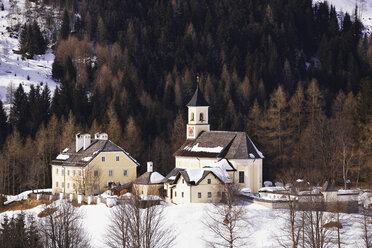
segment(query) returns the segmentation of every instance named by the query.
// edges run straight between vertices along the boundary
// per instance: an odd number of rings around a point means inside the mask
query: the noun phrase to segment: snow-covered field
[[[56,86],[56,82],[52,79],[51,72],[52,64],[54,60],[54,56],[50,48],[45,55],[35,56],[34,59],[30,59],[22,60],[20,55],[14,53],[13,50],[19,50],[19,44],[18,39],[14,37],[10,37],[10,34],[6,28],[11,26],[11,22],[25,24],[25,18],[23,14],[25,2],[24,0],[19,0],[18,3],[19,12],[11,15],[12,18],[9,18],[12,1],[5,0],[1,1],[4,4],[5,10],[0,12],[0,98],[4,103],[6,95],[6,87],[12,82],[16,89],[21,83],[27,93],[32,85],[43,84],[43,85],[47,84],[52,93]]]
[[[202,222],[207,218],[205,210],[213,205],[209,204],[182,204],[180,205],[167,205],[164,212],[165,220],[165,224],[174,229],[177,237],[174,247],[179,248],[197,248],[206,247],[205,239],[211,235],[208,229]],[[248,231],[244,230],[244,235],[249,237],[246,247],[265,248],[280,247],[277,240],[286,236],[283,210],[272,210],[260,205],[247,203],[245,206],[247,218],[249,221]],[[83,218],[82,220],[88,234],[91,238],[92,243],[92,247],[105,247],[105,235],[110,219],[111,212],[115,207],[109,208],[104,204],[86,205],[77,209]],[[361,235],[362,233],[360,228],[361,216],[357,214],[344,214],[340,216],[344,226],[342,238],[346,245],[342,247],[358,247],[358,242],[361,242]],[[33,215],[36,219],[38,214],[46,207],[41,205],[34,208],[23,212],[28,215]],[[0,214],[0,222],[7,214],[10,218],[13,214],[19,214],[21,211],[9,211]],[[52,206],[61,204],[59,200],[51,204]]]

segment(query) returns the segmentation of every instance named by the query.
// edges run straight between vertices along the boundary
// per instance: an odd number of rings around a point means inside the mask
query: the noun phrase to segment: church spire
[[[210,130],[210,126],[208,123],[208,111],[209,105],[204,98],[203,95],[199,89],[199,85],[197,83],[197,87],[195,92],[189,103],[186,105],[188,108],[188,114],[187,135],[187,139],[194,139],[203,131],[208,131]]]

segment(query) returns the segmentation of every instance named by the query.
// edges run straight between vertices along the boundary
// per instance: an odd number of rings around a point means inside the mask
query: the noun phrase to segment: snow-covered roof
[[[223,149],[224,148],[220,146],[214,147],[199,147],[199,143],[196,143],[195,145],[191,147],[187,146],[184,147],[184,151],[185,150],[193,152],[201,152],[216,153],[220,153]]]
[[[221,160],[217,162],[213,162],[203,167],[206,168],[219,168],[223,169],[227,171],[235,171],[236,169],[232,166],[227,159],[221,159]]]
[[[154,184],[158,184],[162,182],[162,181],[165,177],[159,173],[157,172],[153,172],[152,174],[151,172],[150,181],[150,182]]]
[[[60,154],[55,158],[58,160],[65,160],[69,159],[70,156],[65,154]]]
[[[157,184],[161,184],[165,178],[164,176],[157,172],[146,172],[140,176],[133,181],[133,184],[146,185]]]
[[[187,140],[174,154],[174,156],[187,157],[206,157],[215,158],[238,159],[262,159],[265,157],[263,155],[257,148],[245,132],[216,131],[204,131],[194,140]]]
[[[214,168],[196,168],[186,169],[183,171],[181,171],[181,174],[185,179],[187,183],[196,185],[200,183],[209,173],[211,173],[217,177],[218,179],[224,183],[231,183],[232,181],[229,176],[225,169],[222,169],[218,167]]]
[[[86,157],[85,157],[81,160],[84,161],[89,161],[93,158],[90,156]]]
[[[133,158],[123,149],[111,141],[109,140],[93,139],[89,147],[85,149],[81,149],[76,152],[76,142],[73,143],[62,151],[64,152],[57,156],[56,159],[51,162],[52,165],[58,166],[62,166],[66,165],[70,166],[83,167],[89,164],[99,153],[104,152],[122,152],[137,166],[140,164]]]

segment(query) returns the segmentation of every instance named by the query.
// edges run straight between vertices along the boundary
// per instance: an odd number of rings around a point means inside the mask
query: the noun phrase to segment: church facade
[[[262,186],[262,172],[264,156],[257,148],[248,135],[244,132],[220,131],[211,131],[208,119],[209,113],[209,107],[198,87],[188,105],[188,123],[186,127],[186,135],[187,139],[183,145],[174,153],[175,161],[175,167],[181,169],[205,168],[212,164],[220,161],[224,159],[234,168],[234,173],[230,176],[232,180],[240,189],[249,188],[252,193],[257,193]]]

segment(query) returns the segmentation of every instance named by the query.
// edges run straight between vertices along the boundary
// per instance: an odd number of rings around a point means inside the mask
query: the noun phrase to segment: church
[[[177,178],[177,174],[186,175],[186,180],[191,174],[195,174],[195,170],[199,168],[204,171],[199,175],[206,175],[208,171],[214,172],[210,168],[218,164],[224,164],[224,168],[229,168],[226,174],[229,178],[224,182],[235,183],[240,189],[249,188],[252,193],[257,193],[262,184],[262,169],[264,156],[257,148],[250,138],[245,132],[225,131],[211,131],[208,119],[209,115],[209,106],[198,87],[188,105],[188,122],[186,126],[186,140],[182,146],[174,153],[175,161],[175,168],[166,178],[170,187],[172,179]],[[223,177],[219,176],[215,173],[220,182],[224,183]],[[194,181],[194,185],[199,184]],[[177,182],[172,182],[175,186]]]

